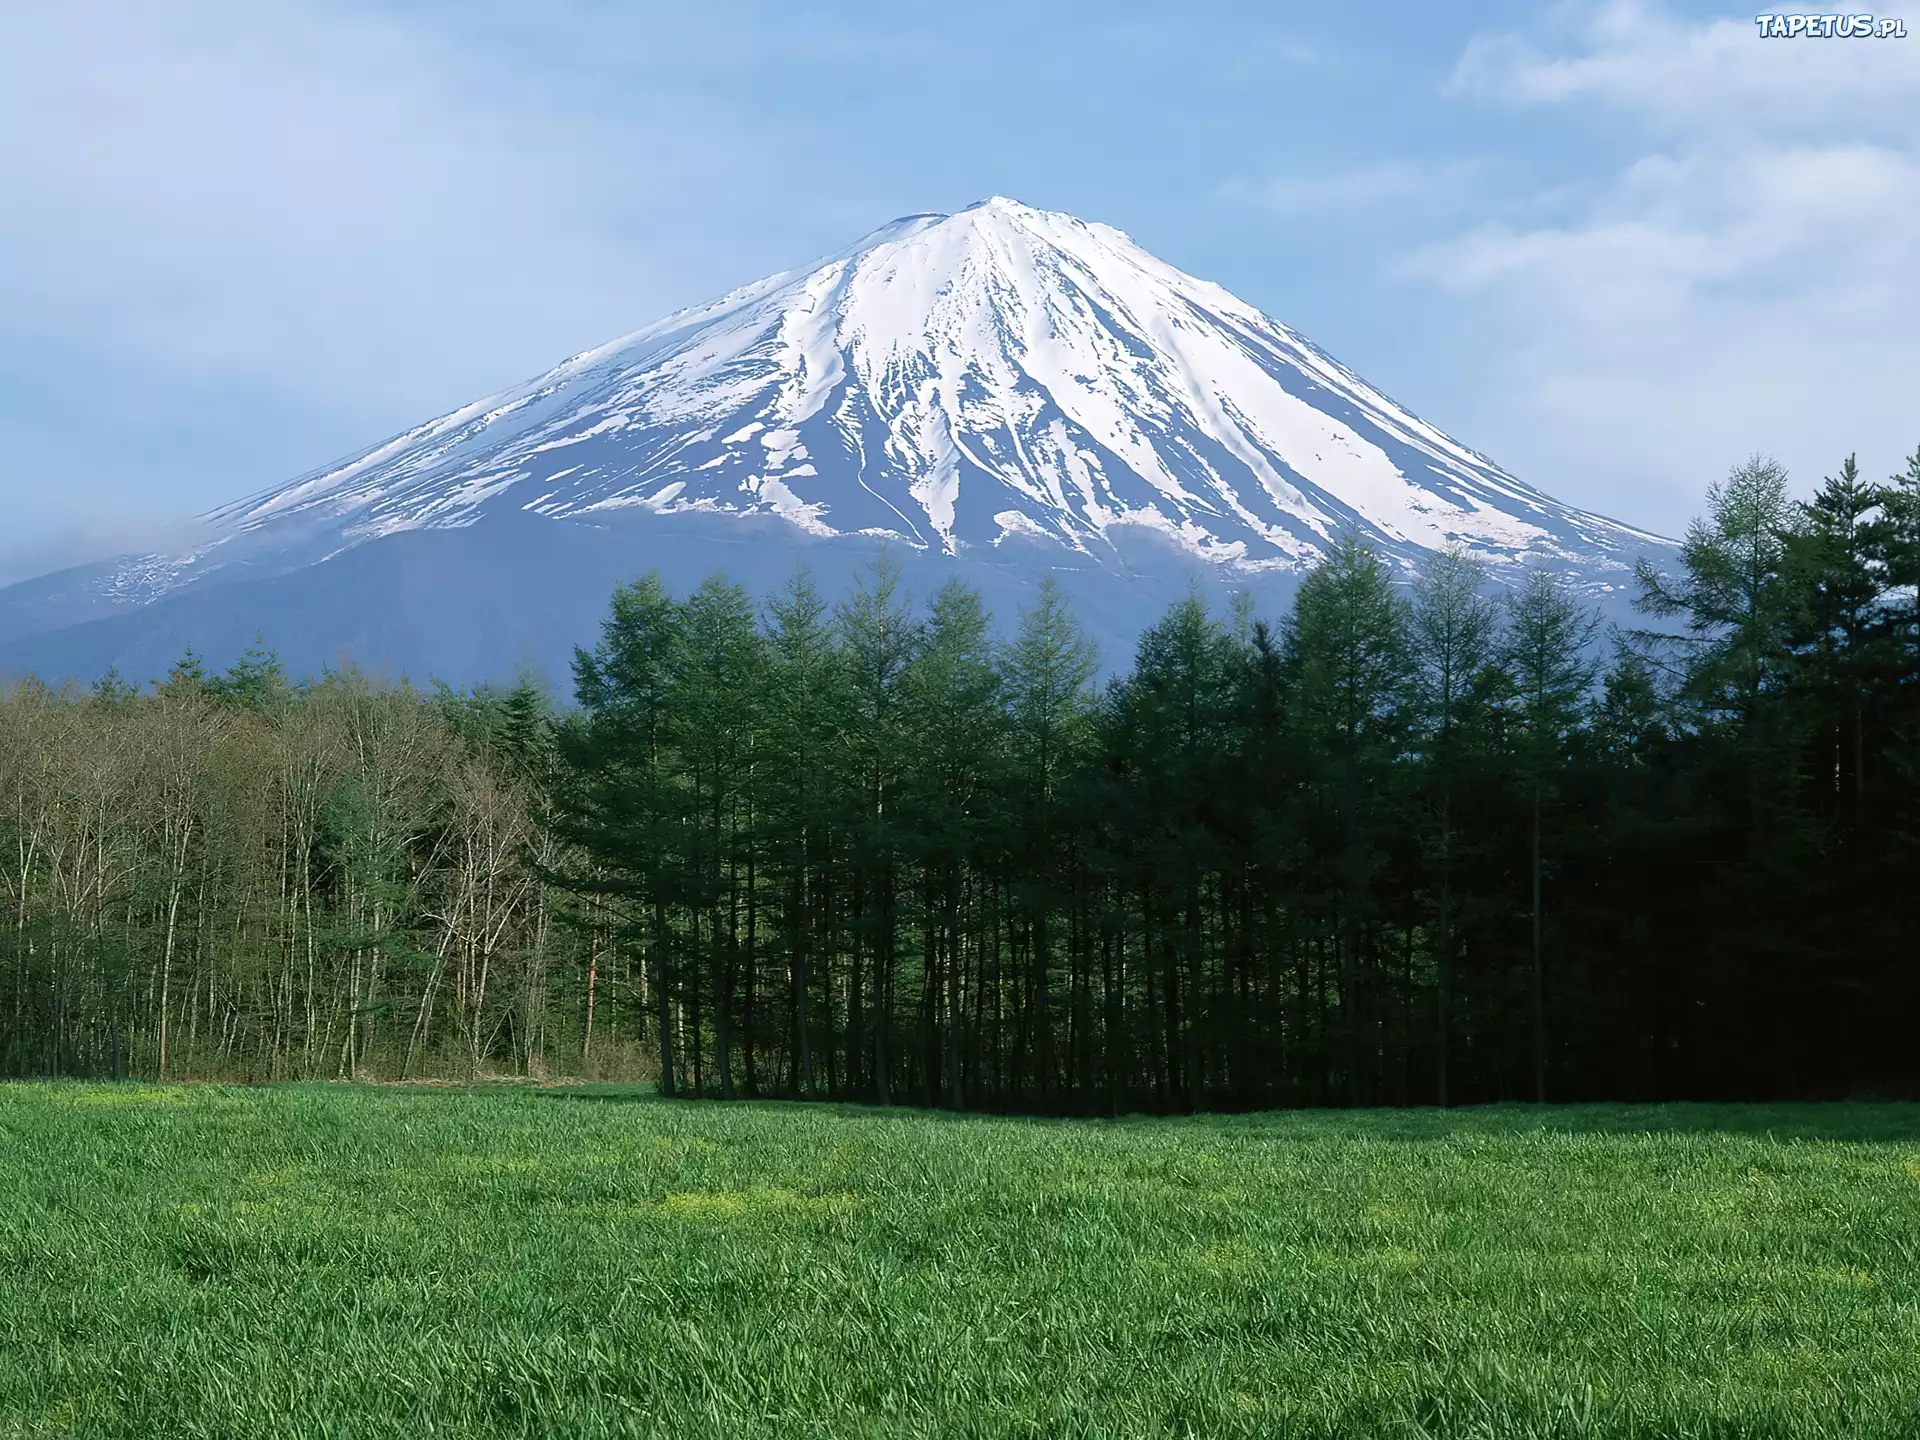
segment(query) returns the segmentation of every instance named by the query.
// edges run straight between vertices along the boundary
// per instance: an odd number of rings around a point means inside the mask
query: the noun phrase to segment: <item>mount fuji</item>
[[[1337,534],[1355,530],[1404,571],[1450,541],[1484,556],[1496,578],[1529,563],[1564,570],[1601,602],[1623,590],[1636,557],[1670,555],[1670,540],[1557,502],[1396,404],[1305,339],[1224,290],[1153,257],[1116,229],[994,197],[956,213],[903,216],[835,254],[683,311],[320,470],[204,515],[183,547],[83,566],[0,590],[0,673],[156,675],[190,644],[219,664],[262,635],[296,671],[339,661],[464,681],[499,676],[528,661],[559,677],[574,643],[590,643],[613,583],[652,568],[681,589],[720,569],[764,594],[804,560],[830,592],[872,551],[884,546],[922,593],[953,572],[978,585],[1005,621],[1048,571],[1063,581],[1111,665],[1123,665],[1137,631],[1190,585],[1280,600]]]

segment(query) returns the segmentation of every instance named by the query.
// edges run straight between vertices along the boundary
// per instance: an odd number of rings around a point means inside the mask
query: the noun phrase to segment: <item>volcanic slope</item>
[[[1453,540],[1485,556],[1497,573],[1526,562],[1567,570],[1596,594],[1620,589],[1637,555],[1667,552],[1663,538],[1559,503],[1397,405],[1296,333],[1224,290],[1158,260],[1115,229],[995,197],[956,213],[907,215],[803,269],[781,273],[569,359],[540,377],[442,416],[346,460],[207,515],[191,548],[110,562],[0,591],[0,662],[56,673],[151,667],[189,642],[216,658],[262,633],[297,662],[321,663],[343,650],[392,667],[472,679],[528,658],[552,666],[591,630],[613,580],[660,564],[683,584],[716,567],[767,590],[805,554],[832,589],[850,557],[884,543],[920,585],[957,570],[1003,605],[1018,602],[1049,569],[1062,575],[1111,652],[1189,584],[1280,592],[1344,530],[1354,529],[1402,566]]]

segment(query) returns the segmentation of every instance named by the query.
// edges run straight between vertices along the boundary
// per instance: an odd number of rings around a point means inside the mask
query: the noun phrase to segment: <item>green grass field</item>
[[[844,1108],[674,1103],[613,1089],[0,1087],[0,1435],[1094,1436],[1920,1436],[1920,1107],[1894,1106],[1325,1113],[1109,1123],[968,1118]]]

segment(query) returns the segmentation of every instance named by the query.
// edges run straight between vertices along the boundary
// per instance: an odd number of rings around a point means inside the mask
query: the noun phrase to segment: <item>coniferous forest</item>
[[[1849,462],[1801,503],[1771,461],[1748,461],[1714,489],[1672,572],[1637,576],[1641,630],[1610,628],[1547,571],[1497,587],[1464,552],[1441,553],[1411,582],[1351,538],[1305,578],[1286,617],[1176,605],[1109,680],[1054,589],[1000,629],[962,584],[916,600],[883,559],[833,606],[802,572],[762,611],[722,577],[679,599],[649,576],[621,588],[563,706],[537,685],[421,690],[342,670],[293,684],[265,647],[218,674],[188,656],[160,683],[58,691],[29,679],[0,687],[0,1074],[185,1077],[657,1076],[667,1092],[1071,1113],[1548,1099],[1774,1098],[1913,1093],[1920,1076],[1920,458],[1878,485]]]

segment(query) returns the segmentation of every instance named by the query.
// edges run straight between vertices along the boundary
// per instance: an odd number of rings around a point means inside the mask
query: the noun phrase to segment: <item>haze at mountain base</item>
[[[1005,623],[1042,574],[1058,570],[1115,665],[1137,631],[1189,585],[1281,595],[1340,532],[1353,529],[1405,570],[1450,541],[1469,546],[1499,574],[1532,563],[1569,571],[1592,596],[1618,609],[1637,554],[1667,552],[1670,541],[1556,502],[1397,405],[1283,325],[1143,251],[1118,231],[995,197],[956,214],[904,216],[838,253],[673,316],[319,471],[204,516],[191,547],[90,567],[0,590],[0,668],[85,677],[111,665],[142,676],[190,642],[216,662],[260,634],[300,670],[352,653],[361,663],[457,680],[497,677],[528,661],[558,677],[573,644],[589,642],[612,582],[657,567],[691,582],[718,568],[765,594],[808,555],[828,589],[882,545],[929,587],[948,572],[978,583]]]

